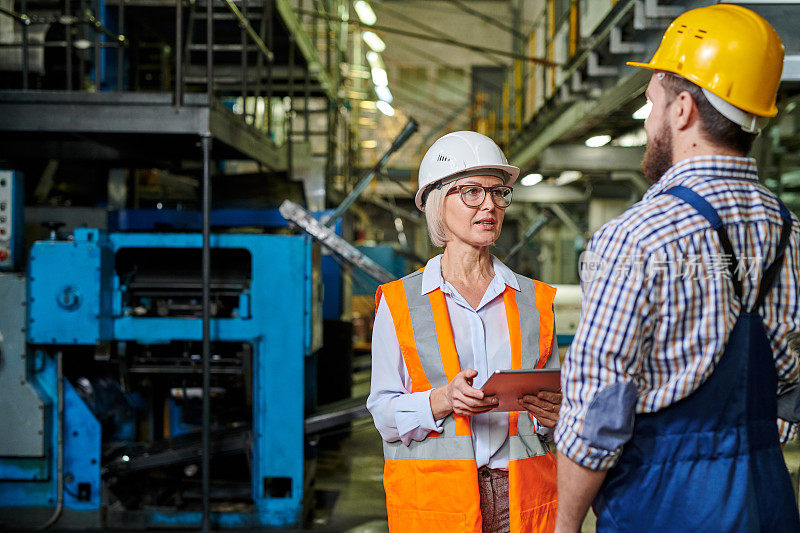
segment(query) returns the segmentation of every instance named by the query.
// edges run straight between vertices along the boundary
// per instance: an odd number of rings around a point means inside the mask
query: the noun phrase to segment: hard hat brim
[[[415,198],[415,204],[419,210],[424,212],[422,201],[424,193],[432,188],[438,183],[454,175],[469,172],[473,175],[478,175],[480,170],[486,170],[495,169],[504,171],[509,175],[508,179],[503,183],[506,185],[511,185],[517,180],[520,172],[520,168],[510,165],[491,164],[493,165],[480,165],[466,168],[452,174],[445,176],[440,179],[417,191]],[[462,177],[470,177],[468,175]]]
[[[647,63],[635,62],[626,62],[626,64],[631,66],[648,69],[653,71],[657,70],[671,73],[681,77],[718,96],[723,99],[726,97],[722,94],[719,94],[719,89],[704,87],[697,81],[692,79],[684,73],[679,72],[673,69],[658,65],[652,62]],[[735,106],[744,111],[762,117],[774,117],[778,112],[777,106],[773,103],[772,107],[768,109],[761,109],[748,106]]]

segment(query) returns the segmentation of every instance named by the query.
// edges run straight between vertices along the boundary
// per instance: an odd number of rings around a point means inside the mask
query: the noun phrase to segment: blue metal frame
[[[108,212],[108,227],[111,232],[146,231],[163,230],[168,227],[171,231],[200,231],[202,224],[202,215],[199,211],[166,209],[126,209]],[[243,227],[286,228],[289,223],[277,209],[216,209],[211,212],[211,227],[237,228]],[[321,266],[324,289],[324,296],[322,312],[324,320],[340,320],[343,312],[344,291],[341,265],[324,248]],[[331,209],[312,213],[318,220],[334,212]],[[342,236],[342,219],[338,219],[333,229],[336,235]],[[400,276],[405,275],[404,266],[398,270]],[[393,267],[388,269],[396,272]]]
[[[321,309],[318,289],[319,265],[314,265],[314,245],[309,236],[212,234],[211,248],[246,249],[251,254],[252,274],[248,294],[240,301],[250,309],[234,318],[211,319],[211,341],[249,342],[253,348],[253,388],[252,513],[213,513],[212,520],[218,526],[264,526],[283,527],[300,524],[304,485],[304,429],[305,369],[321,342]],[[35,345],[91,345],[112,340],[155,344],[181,340],[202,340],[202,320],[195,318],[163,318],[135,317],[123,307],[123,286],[113,267],[114,256],[120,249],[202,248],[201,234],[106,233],[96,229],[77,229],[73,241],[45,241],[34,243],[30,261],[28,341]],[[100,426],[70,385],[66,383],[66,428],[86,428],[69,438],[81,443],[82,453],[73,452],[70,441],[65,451],[65,463],[77,472],[92,477],[92,501],[69,504],[75,509],[99,509],[99,473]],[[15,492],[0,483],[0,505],[53,506],[55,441],[50,438],[49,474],[47,483],[35,485],[40,488]],[[149,526],[199,526],[202,513],[167,510],[145,510],[146,520]],[[56,413],[55,378],[49,356],[43,355],[47,363],[35,379]],[[275,494],[270,494],[271,487],[277,487]]]
[[[32,360],[27,377],[45,401],[48,454],[41,458],[0,458],[0,500],[2,507],[22,507],[55,506],[57,495],[58,404],[56,362],[53,356],[38,350]],[[64,425],[63,429],[64,451],[63,471],[65,476],[64,509],[94,514],[93,521],[98,523],[101,504],[101,426],[66,378],[64,384]],[[79,484],[88,484],[89,499],[81,500],[79,496]]]

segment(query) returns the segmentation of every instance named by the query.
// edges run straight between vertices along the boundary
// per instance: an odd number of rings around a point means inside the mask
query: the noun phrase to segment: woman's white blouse
[[[512,271],[496,258],[492,257],[495,275],[477,308],[473,309],[461,295],[441,275],[441,254],[428,261],[422,279],[422,293],[426,294],[439,287],[444,292],[461,369],[472,368],[478,372],[472,386],[479,389],[496,369],[508,369],[510,365],[510,344],[507,320],[502,294],[506,286],[519,290],[518,282]],[[441,431],[441,422],[433,419],[429,399],[430,391],[411,393],[412,383],[403,358],[390,312],[382,298],[377,310],[373,331],[371,391],[367,401],[367,406],[382,437],[387,441],[401,440],[406,446],[413,440],[423,440],[430,431]],[[508,469],[508,413],[489,413],[471,416],[472,439],[478,467]],[[556,353],[548,359],[547,368],[557,368],[560,362]],[[532,418],[539,435],[549,435],[551,429],[540,425]]]

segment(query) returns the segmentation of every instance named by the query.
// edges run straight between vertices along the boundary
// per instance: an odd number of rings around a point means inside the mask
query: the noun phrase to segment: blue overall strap
[[[691,205],[702,216],[707,219],[711,226],[717,233],[724,252],[730,259],[728,266],[730,274],[730,278],[733,285],[736,296],[741,300],[742,296],[742,288],[741,284],[737,282],[736,270],[738,262],[728,235],[718,214],[708,201],[692,190],[687,187],[678,185],[663,192],[660,194],[668,194],[676,197]]]
[[[771,265],[765,271],[759,288],[759,292],[753,309],[757,311],[762,305],[766,296],[772,288],[783,265],[785,253],[791,235],[792,221],[788,208],[784,204],[778,200],[781,216],[783,223],[781,234],[775,258]]]

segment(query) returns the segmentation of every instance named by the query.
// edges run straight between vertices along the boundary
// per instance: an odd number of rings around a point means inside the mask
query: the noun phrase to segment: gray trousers
[[[506,533],[510,532],[509,509],[509,492],[508,471],[497,469],[491,469],[483,467],[478,470],[478,475],[480,499],[480,504],[483,526],[483,533]]]

